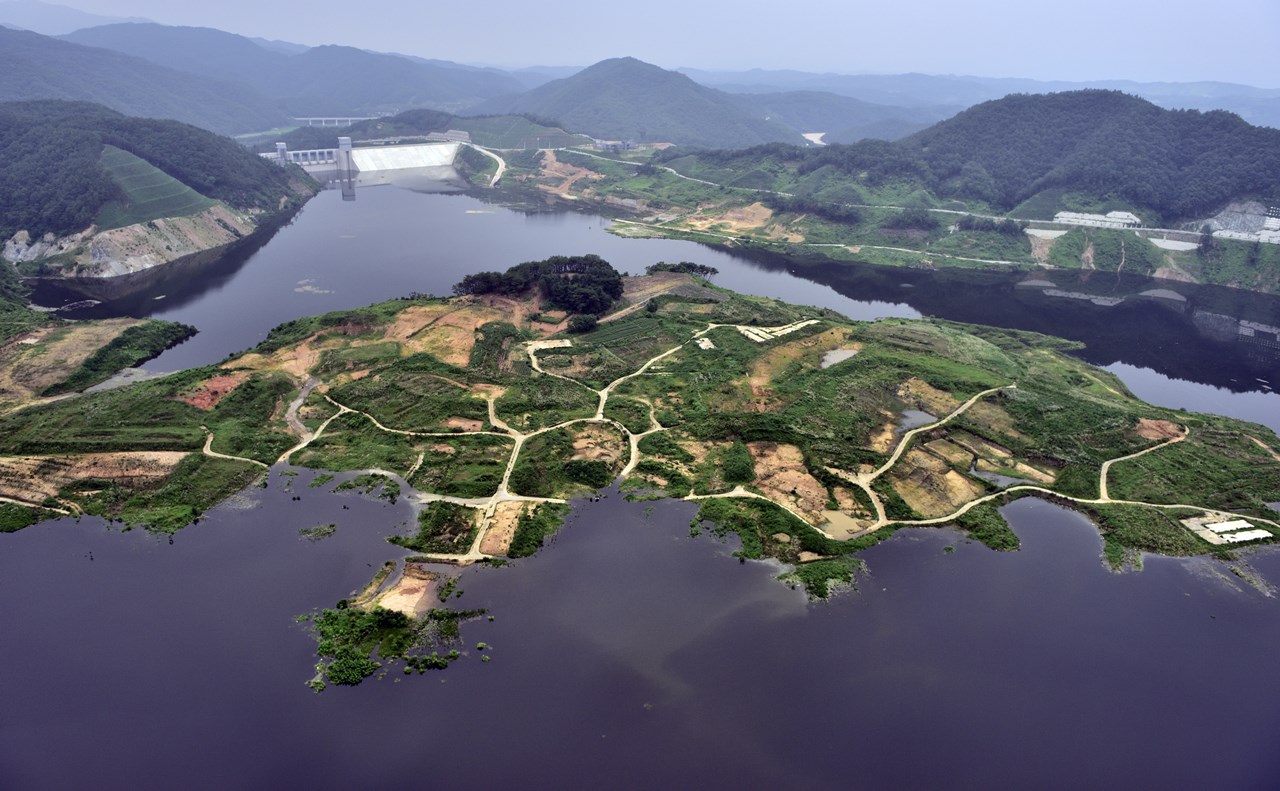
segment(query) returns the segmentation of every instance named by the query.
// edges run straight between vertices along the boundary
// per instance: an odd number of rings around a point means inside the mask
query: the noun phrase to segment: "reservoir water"
[[[0,538],[0,671],[0,788],[55,788],[480,787],[502,783],[523,787],[1062,787],[1275,788],[1280,771],[1274,736],[1280,729],[1280,602],[1216,561],[1147,558],[1141,573],[1112,574],[1101,565],[1098,532],[1081,516],[1044,502],[1025,499],[1003,509],[1024,548],[998,554],[945,529],[906,530],[862,555],[868,566],[855,591],[816,606],[774,579],[781,567],[736,561],[728,545],[688,531],[694,508],[684,503],[581,502],[547,551],[509,567],[463,571],[457,607],[487,607],[495,618],[464,624],[462,649],[494,645],[489,664],[470,649],[450,670],[310,692],[315,643],[295,616],[332,604],[366,582],[381,562],[402,554],[384,538],[405,528],[410,508],[307,487],[307,473],[246,491],[170,541],[109,528],[96,519],[52,521]],[[1277,300],[1176,285],[1181,300],[1148,293],[1171,285],[1052,273],[1054,288],[1026,284],[1027,277],[854,267],[740,256],[686,242],[619,239],[601,230],[607,221],[581,214],[519,214],[467,197],[364,189],[353,203],[324,192],[265,244],[98,306],[95,315],[150,315],[193,323],[202,334],[147,365],[159,371],[212,362],[255,343],[279,321],[415,292],[445,293],[463,274],[557,254],[595,252],[633,273],[658,260],[690,260],[718,267],[721,286],[835,309],[855,318],[927,315],[1049,332],[1085,342],[1081,356],[1111,369],[1147,400],[1245,417],[1280,430],[1280,397],[1255,380],[1280,381],[1280,353],[1249,329],[1280,324]],[[1280,584],[1280,552],[1251,553],[1237,570]],[[1124,295],[1113,308],[1049,292]],[[333,537],[308,543],[298,529],[336,522]],[[40,299],[52,304],[81,297],[46,287]]]

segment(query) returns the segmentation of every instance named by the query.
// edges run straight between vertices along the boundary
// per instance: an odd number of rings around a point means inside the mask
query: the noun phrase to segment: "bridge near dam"
[[[300,126],[315,127],[346,127],[362,121],[373,120],[381,116],[357,117],[353,116],[337,117],[332,116],[330,117],[296,117],[289,119]]]

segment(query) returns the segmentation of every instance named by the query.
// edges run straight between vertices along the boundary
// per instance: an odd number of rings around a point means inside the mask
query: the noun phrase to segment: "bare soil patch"
[[[824,514],[828,498],[827,489],[811,475],[805,465],[803,452],[797,446],[764,442],[754,442],[747,445],[755,462],[756,476],[754,484],[764,495],[777,502],[784,504],[804,517],[810,524],[819,525],[828,520]]]
[[[949,393],[940,390],[917,378],[912,378],[905,381],[898,389],[898,395],[904,402],[916,408],[941,418],[954,411],[961,403]]]
[[[624,458],[629,452],[629,445],[618,430],[609,425],[597,423],[586,423],[569,427],[573,435],[573,460],[601,461],[613,467],[620,465]]]
[[[537,188],[562,196],[568,196],[575,184],[584,179],[589,181],[604,179],[603,175],[598,172],[559,161],[556,156],[554,151],[544,151],[541,162],[541,176],[550,179],[560,179],[559,184],[539,184]]]
[[[422,564],[407,561],[401,576],[389,589],[378,597],[376,604],[386,609],[400,612],[412,618],[419,618],[430,609],[435,598],[439,574],[428,570]]]
[[[500,556],[506,555],[510,548],[520,517],[526,510],[528,504],[521,502],[501,502],[496,505],[490,524],[481,541],[479,549],[481,553]]]
[[[144,323],[136,319],[109,319],[57,327],[46,327],[14,337],[0,349],[0,402],[26,402],[36,397],[47,388],[63,381],[81,366],[88,357],[129,328]]]
[[[179,462],[189,454],[184,452],[150,451],[51,456],[0,457],[0,495],[30,502],[41,502],[47,497],[54,497],[65,486],[73,482],[88,479],[119,483],[131,489],[157,485],[170,475]]]
[[[915,510],[927,518],[940,517],[953,512],[965,503],[979,496],[983,491],[982,487],[954,470],[943,460],[916,447],[907,453],[893,474],[892,485],[902,499]]]
[[[249,378],[249,372],[243,371],[239,371],[216,376],[199,383],[190,391],[179,396],[178,400],[204,410],[211,410],[223,399]]]
[[[1031,244],[1033,259],[1039,264],[1044,265],[1048,265],[1050,251],[1056,239],[1054,238],[1045,238],[1038,236],[1028,234],[1028,238]]]
[[[1179,437],[1183,434],[1182,427],[1175,423],[1165,420],[1142,418],[1135,429],[1135,433],[1144,439],[1165,441]]]
[[[701,230],[705,230],[714,226],[719,226],[729,233],[738,233],[762,228],[773,219],[773,211],[759,202],[746,206],[729,209],[718,214],[688,216],[686,221],[689,226]]]
[[[888,419],[880,428],[874,431],[869,439],[869,449],[879,453],[890,453],[895,446],[897,422],[896,417],[892,412],[882,409],[879,413]]]
[[[456,417],[451,417],[444,420],[445,428],[458,429],[469,432],[481,431],[484,427],[484,423],[478,420]]]

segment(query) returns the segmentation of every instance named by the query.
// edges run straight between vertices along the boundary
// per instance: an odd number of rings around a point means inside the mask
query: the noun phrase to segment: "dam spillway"
[[[465,182],[453,167],[462,144],[450,141],[402,145],[372,146],[346,149],[342,148],[307,151],[288,151],[283,154],[323,184],[332,187],[342,187],[346,199],[354,199],[355,186],[371,186],[392,184],[423,191],[457,191],[466,187]]]
[[[393,146],[356,148],[351,151],[352,165],[357,172],[362,174],[382,171],[448,167],[452,167],[461,144],[454,142]]]

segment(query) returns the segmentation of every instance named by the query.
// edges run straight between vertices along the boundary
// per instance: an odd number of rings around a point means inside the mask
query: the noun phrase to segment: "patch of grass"
[[[508,483],[512,492],[529,497],[566,497],[607,486],[620,469],[621,463],[610,465],[602,461],[573,460],[575,434],[571,430],[562,428],[538,434],[525,443],[514,467]],[[617,435],[617,429],[608,426],[608,432]],[[619,447],[625,447],[619,434],[617,440]]]
[[[509,425],[523,431],[535,430],[571,420],[594,416],[598,401],[597,396],[585,387],[551,376],[537,376],[516,384],[495,402],[495,410],[498,416]]]
[[[520,516],[508,554],[511,558],[518,558],[532,556],[542,547],[546,539],[558,530],[569,512],[568,505],[553,503],[541,503],[528,510]]]
[[[58,401],[0,416],[0,453],[19,454],[79,453],[148,450],[198,450],[205,440],[200,426],[208,418],[207,414],[175,399],[177,394],[194,383],[214,375],[215,369],[205,367],[132,385]]]
[[[58,518],[60,515],[54,512],[39,508],[28,507],[7,503],[0,503],[0,533],[12,533],[48,519]]]
[[[473,370],[495,375],[500,371],[504,359],[512,344],[525,337],[525,333],[510,323],[494,321],[485,324],[476,329],[476,339],[471,351],[468,366]]]
[[[781,507],[763,500],[743,498],[718,498],[704,501],[692,525],[696,531],[705,523],[716,536],[724,537],[730,534],[738,534],[742,546],[734,555],[748,559],[760,559],[773,557],[792,563],[798,563],[800,551],[809,551],[824,555],[842,555],[850,549],[843,543],[829,539]]]
[[[131,526],[141,526],[156,532],[171,534],[191,523],[206,510],[247,486],[262,473],[260,469],[249,463],[205,456],[195,452],[182,460],[161,487],[155,490],[133,490],[114,485],[97,494],[74,497],[86,513],[120,520]]]
[[[1104,541],[1104,558],[1112,568],[1119,570],[1128,565],[1136,565],[1136,553],[1143,551],[1175,556],[1186,556],[1209,553],[1214,548],[1195,536],[1178,521],[1179,517],[1195,515],[1195,511],[1177,512],[1139,506],[1117,505],[1091,505],[1084,509],[1093,518],[1102,533]]]
[[[337,471],[380,469],[406,473],[416,460],[417,451],[413,442],[406,437],[381,431],[362,415],[346,413],[334,420],[323,435],[293,457],[293,463],[305,467]]]
[[[436,553],[464,553],[469,550],[477,531],[477,513],[475,509],[447,502],[439,501],[430,503],[419,515],[417,532],[411,536],[390,536],[387,541],[414,551]]]
[[[207,198],[139,157],[110,145],[103,145],[100,163],[124,194],[126,200],[108,202],[100,210],[95,223],[103,230],[118,228],[163,218],[194,215],[217,205],[216,201]]]
[[[286,402],[294,394],[294,381],[285,374],[277,372],[269,374],[255,374],[222,399],[206,418],[205,424],[214,434],[213,449],[222,453],[254,459],[265,464],[272,464],[282,453],[295,445],[298,438],[269,427],[276,413],[282,413]]]
[[[336,532],[336,524],[328,523],[300,529],[298,534],[303,538],[311,542],[322,540],[331,536]]]
[[[497,492],[515,443],[507,438],[488,435],[461,435],[457,438],[432,438],[424,450],[424,459],[411,481],[414,486],[424,491],[464,498],[488,497]]]
[[[446,430],[445,421],[450,417],[487,422],[487,404],[467,388],[467,373],[443,364],[429,355],[419,354],[375,370],[371,374],[335,388],[330,395],[337,401],[357,410],[368,413],[388,427],[408,431],[436,432]]]
[[[1134,459],[1116,464],[1111,469],[1109,491],[1113,498],[1168,504],[1183,502],[1223,510],[1237,510],[1247,514],[1269,518],[1276,515],[1266,504],[1280,500],[1280,467],[1269,454],[1237,430],[1195,426],[1188,439]]]
[[[841,557],[814,561],[798,565],[791,571],[780,575],[779,579],[785,583],[802,585],[808,597],[813,600],[826,599],[842,587],[855,587],[855,573],[863,568],[862,562],[855,558]]]
[[[401,493],[400,485],[394,480],[386,476],[374,473],[365,473],[357,476],[340,484],[335,488],[335,492],[359,490],[366,495],[376,492],[376,496],[395,505]]]
[[[649,409],[645,403],[637,400],[610,394],[605,407],[604,416],[620,423],[633,433],[639,434],[648,430],[650,426]]]
[[[974,539],[996,551],[1014,551],[1020,549],[1020,541],[996,506],[989,502],[971,509],[955,521],[956,525]]]

